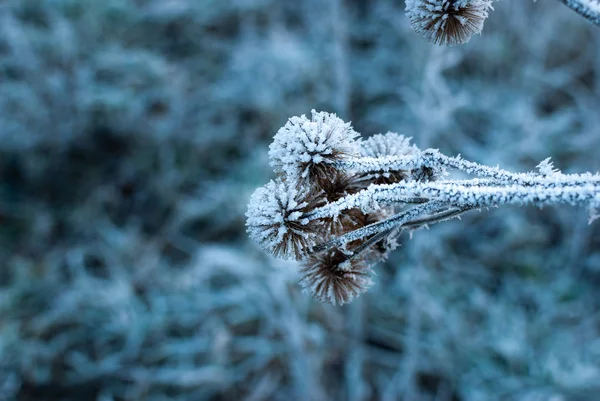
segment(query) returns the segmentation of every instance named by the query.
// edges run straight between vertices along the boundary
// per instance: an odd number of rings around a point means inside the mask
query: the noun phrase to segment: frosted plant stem
[[[357,240],[386,231],[390,231],[400,226],[404,223],[411,220],[440,209],[444,206],[443,202],[432,201],[415,207],[384,220],[350,232],[341,236],[332,239],[322,244],[315,246],[314,251],[318,252],[335,247],[343,246],[348,243]]]
[[[425,225],[437,223],[445,221],[458,216],[466,211],[474,209],[472,207],[464,207],[460,208],[453,208],[446,210],[439,210],[427,216],[414,219],[406,222],[400,225],[380,232],[365,240],[359,247],[355,249],[350,257],[350,259],[360,255],[365,250],[381,241],[388,236],[395,236],[395,233],[399,233],[402,228],[414,229]]]
[[[423,167],[437,168],[442,167],[451,168],[474,176],[492,179],[500,183],[509,183],[523,185],[534,185],[546,182],[551,182],[555,184],[564,183],[571,185],[577,183],[600,183],[600,174],[578,174],[568,175],[556,173],[549,177],[541,174],[521,173],[513,173],[498,167],[490,167],[466,160],[459,156],[453,157],[446,156],[435,149],[428,149],[420,153],[403,156],[385,156],[377,158],[367,157],[342,160],[336,163],[336,167],[363,173],[372,173],[382,171],[413,170]]]
[[[392,234],[397,228],[391,228],[386,230],[385,230],[374,235],[363,242],[360,246],[353,250],[353,251],[349,258],[350,259],[354,258],[360,255],[364,251],[374,245],[378,243],[388,236]]]
[[[390,156],[372,157],[350,158],[339,160],[335,162],[334,166],[340,169],[364,173],[370,173],[382,171],[410,170],[420,167],[420,160],[419,156],[415,154],[403,156]]]
[[[559,0],[564,4],[576,12],[596,25],[600,26],[600,0]]]
[[[428,149],[422,154],[423,166],[432,167],[442,166],[452,168],[465,173],[481,177],[490,178],[501,183],[506,183],[522,185],[536,185],[546,183],[559,184],[585,184],[589,183],[600,184],[600,175],[584,174],[577,174],[567,175],[559,173],[555,173],[550,176],[540,174],[524,173],[513,173],[498,167],[490,167],[466,160],[459,156],[453,157],[449,157],[442,154],[437,150],[433,149]]]
[[[354,195],[350,195],[337,201],[315,209],[302,216],[301,220],[303,219],[309,221],[326,218],[336,218],[341,212],[358,206],[352,201],[358,198],[365,200],[368,196],[365,191],[370,189],[365,190],[361,191]],[[390,196],[390,202],[394,204],[422,204],[428,202],[429,199],[422,197],[407,197],[400,194],[392,201]]]
[[[555,204],[590,205],[600,202],[600,185],[595,186],[591,184],[553,187],[548,185],[542,186],[467,186],[461,185],[455,181],[450,183],[442,182],[424,183],[409,182],[390,185],[373,186],[366,190],[346,198],[356,198],[348,204],[364,209],[366,205],[361,205],[360,198],[364,197],[368,205],[375,203],[393,204],[398,197],[399,192],[405,195],[423,196],[433,200],[384,220],[353,231],[316,246],[315,251],[320,251],[334,247],[342,246],[352,241],[359,240],[372,235],[381,235],[377,240],[384,238],[387,233],[396,228],[405,225],[414,227],[446,220],[474,208],[497,206],[504,204],[521,205],[535,205],[539,206]]]
[[[477,207],[495,206],[503,204],[523,205],[532,204],[540,206],[554,204],[588,205],[600,203],[600,183],[592,182],[578,183],[577,178],[569,186],[569,181],[565,181],[556,185],[551,178],[542,177],[541,184],[533,185],[485,185],[483,180],[476,185],[470,180],[459,180],[427,182],[423,183],[411,181],[392,184],[372,185],[366,189],[316,209],[301,217],[307,221],[324,218],[336,218],[342,211],[354,208],[358,208],[365,212],[376,210],[382,205],[395,205],[411,203],[422,203],[428,199],[445,201],[445,205],[453,205],[457,206],[470,205]],[[568,178],[570,175],[561,175]]]
[[[579,185],[554,187],[549,185],[527,186],[518,185],[496,186],[485,186],[471,187],[454,183],[448,184],[443,182],[423,183],[411,182],[391,185],[377,193],[373,201],[385,203],[391,198],[391,203],[397,196],[397,191],[407,196],[421,196],[458,206],[471,205],[475,207],[498,206],[503,204],[520,205],[535,205],[539,206],[557,204],[584,205],[594,204],[600,200],[600,185],[585,184]],[[391,191],[390,198],[385,194]]]
[[[430,216],[415,219],[407,222],[402,225],[402,228],[412,229],[424,226],[425,225],[442,222],[457,217],[463,213],[477,208],[473,206],[464,206],[460,208],[453,208],[439,212]]]

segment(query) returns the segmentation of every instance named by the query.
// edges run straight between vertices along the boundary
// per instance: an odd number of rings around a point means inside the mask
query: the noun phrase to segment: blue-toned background
[[[468,44],[448,49],[430,45],[411,30],[400,0],[129,0],[6,0],[0,3],[0,400],[156,401],[169,400],[505,400],[542,401],[597,400],[600,393],[600,221],[588,226],[586,211],[568,207],[496,209],[474,213],[401,238],[402,246],[377,270],[376,285],[348,307],[322,306],[300,292],[295,264],[272,259],[247,240],[244,214],[249,195],[272,176],[267,157],[268,143],[290,116],[310,113],[311,108],[335,112],[366,136],[390,130],[409,136],[419,146],[514,170],[529,171],[549,155],[563,172],[600,171],[600,30],[556,1],[505,0],[496,2],[482,34]]]

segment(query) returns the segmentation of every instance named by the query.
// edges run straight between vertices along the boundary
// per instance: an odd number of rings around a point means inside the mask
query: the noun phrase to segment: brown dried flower
[[[334,249],[317,254],[314,254],[309,257],[301,271],[302,276],[301,283],[305,292],[309,293],[321,302],[337,305],[342,305],[351,301],[356,297],[369,289],[373,282],[371,278],[373,273],[368,264],[358,257],[351,259],[339,249]]]
[[[473,35],[481,32],[489,11],[492,7],[492,0],[406,0],[406,13],[414,30],[424,36],[428,41],[440,45],[453,45],[467,43]]]

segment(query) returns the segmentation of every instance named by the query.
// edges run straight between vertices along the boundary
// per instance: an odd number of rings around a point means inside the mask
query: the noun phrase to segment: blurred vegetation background
[[[230,0],[6,0],[0,3],[0,400],[453,400],[595,400],[600,391],[600,224],[588,225],[585,211],[572,208],[506,208],[476,213],[401,238],[402,246],[378,269],[377,285],[346,308],[320,305],[299,291],[295,264],[270,259],[246,239],[244,214],[249,194],[272,176],[266,153],[274,133],[290,116],[308,113],[313,109],[335,112],[366,136],[390,130],[409,136],[421,148],[431,147],[487,164],[526,172],[549,155],[563,172],[600,171],[600,30],[556,1],[497,1],[482,34],[461,47],[441,48],[428,44],[410,29],[401,0]]]

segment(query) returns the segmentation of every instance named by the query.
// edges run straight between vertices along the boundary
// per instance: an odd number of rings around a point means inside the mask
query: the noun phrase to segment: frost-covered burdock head
[[[301,187],[296,187],[280,178],[275,181],[271,180],[268,184],[257,189],[251,196],[246,215],[247,219],[247,230],[251,238],[255,241],[266,251],[279,258],[300,260],[312,249],[317,238],[317,233],[321,227],[321,222],[317,220],[309,220],[302,217],[305,213],[319,206],[320,200],[313,192]]]
[[[367,157],[378,158],[388,156],[406,156],[419,151],[416,146],[410,144],[411,138],[407,138],[397,133],[391,132],[384,134],[376,134],[361,142],[361,157]],[[375,184],[389,184],[401,181],[410,175],[410,171],[404,170],[391,170],[386,171],[382,170],[377,172],[370,173],[366,178],[370,179]]]
[[[492,0],[406,0],[406,13],[414,30],[424,36],[428,41],[440,45],[453,45],[467,43],[473,35],[481,32],[485,21],[492,6]]]
[[[290,118],[286,124],[275,134],[273,142],[270,146],[269,155],[272,165],[276,171],[283,172],[290,180],[303,181],[307,179],[314,183],[326,181],[335,173],[334,163],[338,160],[359,155],[359,147],[355,139],[360,135],[353,130],[351,123],[346,123],[334,114],[312,110],[312,117],[310,121],[305,115]]]
[[[342,305],[351,301],[355,298],[369,289],[373,283],[371,277],[373,273],[371,268],[359,258],[348,260],[348,256],[338,249],[333,249],[322,253],[311,255],[301,270],[302,278],[300,282],[305,292],[310,294],[321,302],[337,305]]]
[[[366,157],[398,156],[404,156],[418,151],[415,145],[411,145],[410,141],[411,139],[394,132],[388,132],[385,134],[376,134],[361,142],[361,156]]]

